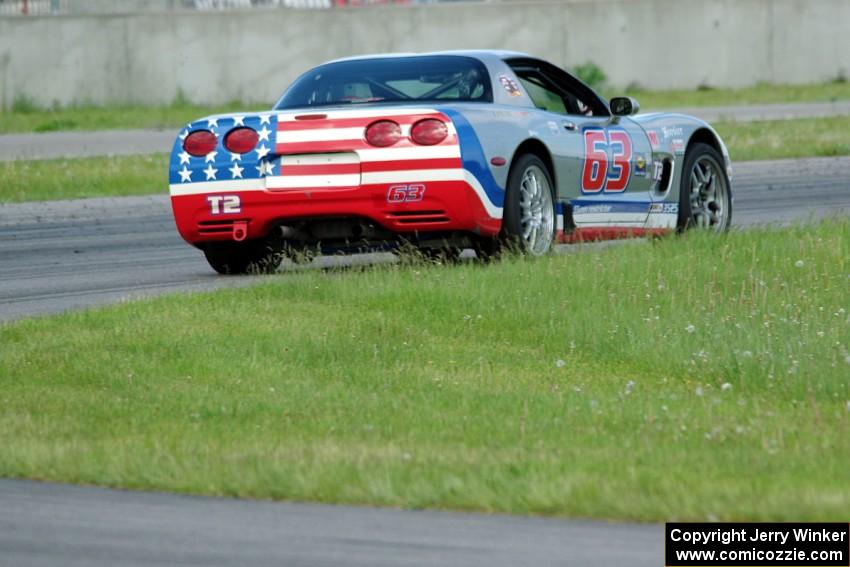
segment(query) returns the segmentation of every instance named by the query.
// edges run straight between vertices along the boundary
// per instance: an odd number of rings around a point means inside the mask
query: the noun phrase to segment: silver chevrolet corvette
[[[722,232],[730,226],[732,208],[730,159],[725,145],[711,125],[694,117],[671,113],[640,113],[638,101],[624,96],[606,100],[563,68],[526,54],[501,51],[455,51],[424,54],[388,54],[331,61],[305,72],[284,93],[272,111],[208,116],[189,124],[175,141],[170,164],[170,191],[178,229],[187,242],[203,250],[214,269],[225,273],[242,272],[258,265],[273,267],[280,251],[346,252],[392,248],[402,243],[447,255],[469,246],[486,256],[509,241],[533,256],[548,253],[553,243],[617,238],[698,228]]]

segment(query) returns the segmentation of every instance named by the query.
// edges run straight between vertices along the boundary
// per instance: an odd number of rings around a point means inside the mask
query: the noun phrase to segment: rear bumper
[[[459,231],[488,236],[498,234],[502,219],[489,215],[477,191],[466,181],[431,181],[420,184],[424,189],[420,197],[415,191],[408,196],[397,188],[412,186],[407,184],[388,184],[362,185],[357,187],[272,190],[264,189],[262,180],[258,180],[256,191],[240,184],[235,191],[228,191],[226,186],[217,187],[215,192],[172,196],[172,205],[179,234],[190,244],[199,245],[205,242],[234,240],[235,226],[246,232],[237,239],[254,239],[266,237],[277,226],[288,222],[335,217],[356,217],[368,219],[386,230],[399,235],[436,232]],[[222,207],[224,197],[230,198],[230,206]],[[238,198],[238,209],[233,206],[233,197]]]

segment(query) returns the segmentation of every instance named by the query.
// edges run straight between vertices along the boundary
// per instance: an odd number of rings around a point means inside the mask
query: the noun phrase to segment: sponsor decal
[[[685,149],[685,145],[684,140],[679,138],[680,139],[673,139],[670,144],[671,151],[677,154],[684,154]]]
[[[209,195],[206,199],[210,207],[210,215],[233,214],[237,214],[241,212],[241,201],[239,195]]]
[[[612,209],[612,205],[595,204],[597,205],[574,206],[573,214],[585,214],[610,213]]]
[[[664,165],[663,161],[654,161],[653,164],[652,182],[660,182],[663,175]]]
[[[550,130],[554,135],[558,135],[560,131],[556,122],[552,121],[548,121],[547,124]]]
[[[506,75],[499,75],[499,81],[500,83],[510,96],[517,97],[522,97],[522,92],[518,84],[515,80],[511,78]]]
[[[663,127],[662,132],[665,138],[669,139],[674,137],[679,138],[684,136],[683,128],[679,127]]]
[[[650,143],[653,149],[659,149],[661,145],[659,139],[657,131],[651,130],[647,132]]]
[[[637,154],[635,158],[635,163],[634,172],[636,176],[646,177],[647,173],[647,161],[645,155],[641,154]]]
[[[677,203],[655,203],[651,205],[650,210],[649,209],[650,214],[669,213],[678,213],[679,207]]]
[[[584,151],[585,155],[582,174],[581,185],[582,193],[593,194],[602,192],[609,193],[621,193],[625,191],[632,173],[632,163],[633,151],[632,140],[626,131],[617,129],[590,128],[584,131]]]
[[[423,200],[426,188],[424,184],[411,184],[409,185],[395,185],[390,187],[387,194],[387,202],[391,204],[396,204],[418,202]]]

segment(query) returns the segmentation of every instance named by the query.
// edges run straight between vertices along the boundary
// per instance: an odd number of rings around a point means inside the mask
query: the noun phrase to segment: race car
[[[480,257],[491,257],[510,242],[523,254],[545,255],[556,242],[606,239],[683,230],[693,226],[721,232],[729,227],[732,211],[731,162],[725,145],[712,127],[695,117],[666,113],[639,114],[638,101],[624,96],[607,101],[563,68],[526,54],[502,51],[455,51],[423,54],[393,54],[341,59],[312,68],[294,81],[271,111],[210,116],[189,124],[175,141],[170,161],[170,194],[177,227],[184,240],[202,250],[213,269],[222,274],[273,270],[284,255],[299,260],[321,254],[416,247],[427,255],[455,256],[464,248],[473,248]]]

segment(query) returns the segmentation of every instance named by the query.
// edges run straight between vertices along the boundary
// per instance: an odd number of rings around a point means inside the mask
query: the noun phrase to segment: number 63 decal
[[[387,196],[387,202],[392,204],[418,202],[423,200],[425,192],[425,185],[421,184],[412,184],[410,185],[396,185],[390,187]]]
[[[625,191],[630,179],[632,167],[631,162],[633,155],[632,143],[629,135],[625,130],[593,128],[584,131],[584,160],[581,187],[583,193],[620,193]]]

